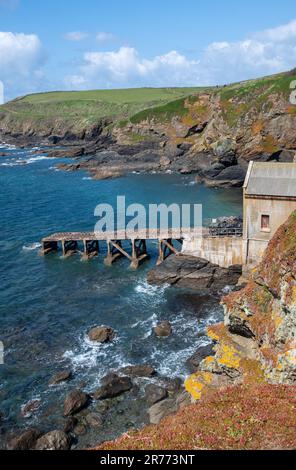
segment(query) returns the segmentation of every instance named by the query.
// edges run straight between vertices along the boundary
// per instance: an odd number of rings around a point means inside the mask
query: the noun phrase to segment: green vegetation
[[[280,74],[260,79],[243,82],[226,87],[220,92],[221,102],[224,117],[228,124],[233,127],[237,124],[239,119],[252,108],[254,108],[259,112],[264,107],[266,111],[273,105],[270,99],[273,94],[282,94],[287,101],[291,92],[290,86],[291,80],[296,80],[296,71],[292,73]]]
[[[201,88],[139,88],[136,89],[100,90],[72,92],[58,92],[40,93],[18,98],[0,107],[0,114],[4,113],[8,113],[13,117],[17,117],[21,120],[27,120],[38,121],[42,120],[47,121],[52,118],[59,119],[65,122],[70,122],[77,121],[84,124],[89,124],[97,122],[101,118],[115,118],[120,121],[120,126],[124,127],[128,118],[145,109],[161,105],[165,105],[170,102],[184,97],[197,92]]]
[[[0,107],[0,116],[22,124],[28,123],[36,129],[49,125],[67,126],[79,130],[97,123],[102,119],[107,118],[120,128],[124,128],[129,122],[136,124],[146,120],[152,120],[166,123],[176,116],[187,118],[190,114],[190,107],[194,106],[194,115],[200,115],[207,114],[208,109],[202,104],[198,108],[197,98],[200,93],[207,92],[220,96],[223,116],[230,127],[235,127],[243,116],[254,107],[259,113],[261,110],[268,111],[272,106],[271,96],[275,93],[281,93],[288,101],[291,81],[296,79],[296,70],[290,72],[233,84],[223,87],[161,88],[148,88],[128,89],[38,93],[18,98]],[[288,113],[294,114],[296,109],[293,105],[286,109]],[[270,147],[271,143],[267,141],[266,146]]]

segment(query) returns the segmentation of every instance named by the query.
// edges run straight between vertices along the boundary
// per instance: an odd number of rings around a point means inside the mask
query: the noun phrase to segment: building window
[[[262,215],[261,218],[261,230],[264,231],[270,231],[270,216],[268,215]]]

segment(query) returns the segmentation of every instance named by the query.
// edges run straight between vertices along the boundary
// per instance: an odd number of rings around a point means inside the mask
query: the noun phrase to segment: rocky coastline
[[[46,118],[46,111],[43,119],[25,119],[17,110],[25,108],[34,116],[34,109],[21,100],[10,103],[5,108],[0,110],[0,140],[20,146],[49,146],[48,156],[54,158],[73,158],[74,162],[60,164],[59,167],[69,171],[84,169],[95,179],[115,178],[131,172],[164,172],[168,171],[195,175],[197,180],[214,187],[242,187],[250,160],[288,162],[294,161],[296,148],[296,126],[295,111],[289,101],[290,83],[295,76],[295,70],[286,73],[261,79],[195,93],[183,99],[167,103],[158,107],[145,109],[139,113],[124,118],[120,115],[98,118],[97,122],[86,125],[84,120],[78,123],[76,117],[66,120],[58,115],[53,119]]]
[[[40,419],[38,426],[4,432],[4,424],[8,425],[4,416],[0,425],[6,444],[6,448],[12,450],[25,450],[29,449],[46,450],[62,450],[86,448],[116,437],[131,428],[139,429],[148,424],[158,424],[165,417],[173,414],[191,403],[191,397],[185,389],[182,379],[160,376],[152,364],[137,364],[123,367],[117,370],[111,370],[100,382],[100,386],[90,392],[86,392],[82,383],[80,388],[73,388],[63,398],[60,418],[55,429],[50,429],[47,424]],[[205,272],[210,292],[217,295],[217,303],[224,288],[234,287],[241,273],[240,266],[222,270],[218,267],[199,259],[183,256],[172,255],[160,266],[149,272],[148,279],[151,283],[168,283],[169,278],[180,279],[175,284],[181,288],[191,289],[202,301],[202,295],[205,295]],[[119,333],[106,326],[97,326],[88,331],[89,340],[95,343],[112,343]],[[48,386],[55,388],[59,394],[64,384],[71,384],[75,373],[68,369],[60,371],[50,379]],[[192,357],[188,359],[188,370],[196,371],[200,363],[212,349],[210,342],[208,346],[198,348]],[[153,328],[152,334],[162,341],[174,334],[171,324],[165,318]],[[37,413],[41,405],[40,400],[32,400],[23,406],[21,411],[25,421]],[[193,274],[188,279],[188,270]]]

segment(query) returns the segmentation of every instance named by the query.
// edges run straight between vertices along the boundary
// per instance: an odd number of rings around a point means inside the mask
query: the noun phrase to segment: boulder
[[[169,321],[163,321],[153,328],[154,333],[159,337],[169,337],[172,333],[172,327]]]
[[[149,419],[151,424],[159,424],[162,419],[169,415],[174,414],[177,410],[176,400],[168,398],[166,399],[161,401],[157,403],[150,407],[148,412],[149,414]]]
[[[148,404],[151,406],[167,398],[168,396],[168,391],[164,388],[158,385],[152,384],[150,384],[146,386],[145,391],[145,398]]]
[[[132,389],[133,385],[132,380],[128,377],[121,377],[115,374],[111,374],[105,377],[102,381],[102,386],[96,390],[93,394],[94,399],[99,400],[114,398]]]
[[[207,357],[213,355],[214,351],[213,346],[213,344],[211,344],[204,346],[200,346],[197,350],[187,361],[187,365],[191,373],[192,372],[193,373],[197,371],[201,362],[202,361]]]
[[[126,366],[118,371],[124,375],[132,377],[151,377],[155,375],[156,375],[156,371],[151,365],[145,364],[144,365]]]
[[[38,439],[35,448],[37,450],[69,450],[70,448],[71,442],[69,436],[64,432],[60,430],[54,430],[44,435]]]
[[[113,340],[115,336],[115,333],[113,329],[109,327],[96,327],[92,329],[91,329],[88,334],[89,339],[94,342],[103,343],[109,342]]]
[[[67,396],[64,403],[64,416],[69,416],[77,413],[81,410],[87,406],[89,400],[89,396],[85,393],[80,390],[72,390]]]
[[[86,417],[86,421],[89,426],[93,428],[97,428],[102,426],[103,424],[103,420],[102,416],[98,413],[96,413],[92,412],[94,413],[89,413]]]
[[[66,370],[62,371],[53,376],[49,384],[52,385],[56,385],[70,380],[72,376],[72,372],[69,370]]]
[[[29,428],[31,429],[28,429],[18,436],[11,439],[8,444],[7,446],[8,450],[30,450],[34,448],[36,443],[38,439],[41,435],[41,433],[38,429],[34,428]]]

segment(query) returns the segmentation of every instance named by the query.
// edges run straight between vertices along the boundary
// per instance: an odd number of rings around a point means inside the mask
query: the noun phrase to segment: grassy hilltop
[[[296,147],[296,106],[289,101],[291,81],[296,80],[296,69],[289,72],[223,86],[182,88],[148,88],[39,93],[18,98],[0,107],[0,134],[3,140],[9,139],[18,144],[23,139],[22,143],[45,142],[53,137],[60,143],[94,141],[107,135],[120,144],[138,144],[152,141],[156,144],[169,142],[174,147],[179,147],[184,143],[193,157],[203,153],[220,156],[224,155],[228,157],[235,154],[238,159],[243,159],[242,164],[257,157],[265,159],[271,157],[284,150],[294,151]],[[197,171],[196,165],[190,162],[190,167]],[[170,157],[175,154],[168,145]],[[233,162],[228,160],[227,167]]]
[[[58,118],[66,121],[70,121],[78,119],[82,124],[92,124],[103,118],[111,118],[116,120],[123,119],[127,119],[142,110],[165,104],[190,95],[199,92],[202,88],[139,88],[135,89],[96,90],[86,91],[68,91],[41,93],[33,94],[18,98],[0,107],[0,115],[7,114],[15,118],[22,120],[47,120],[51,118]]]

